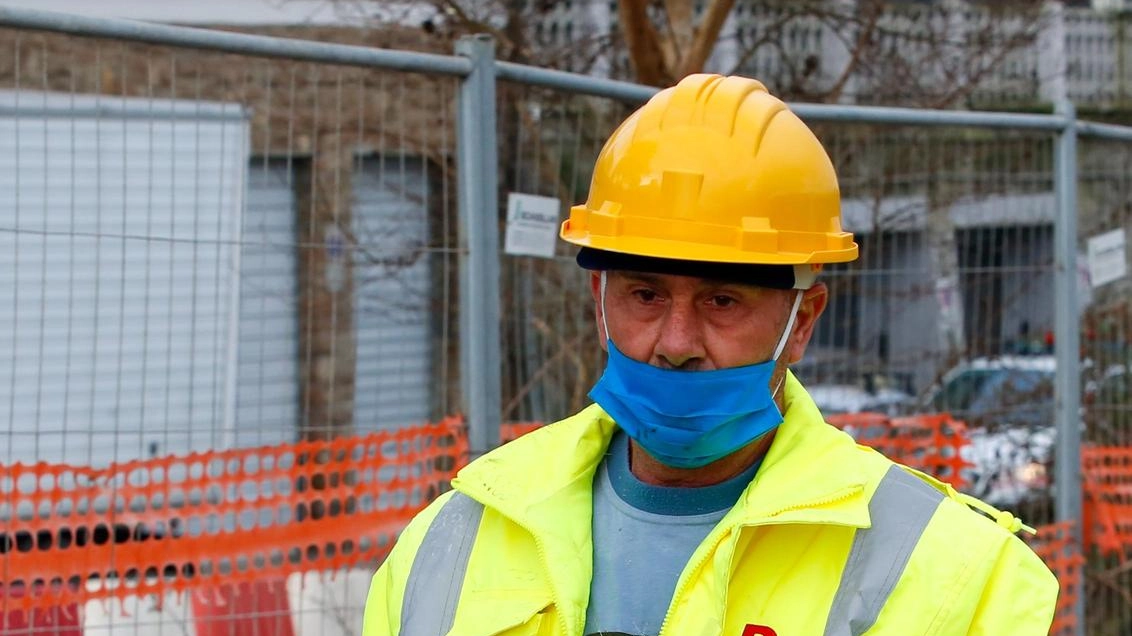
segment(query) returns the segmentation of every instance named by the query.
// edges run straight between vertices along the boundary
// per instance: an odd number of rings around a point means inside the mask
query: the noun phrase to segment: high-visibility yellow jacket
[[[825,423],[816,406],[793,376],[787,377],[785,418],[759,472],[735,505],[698,548],[681,574],[661,632],[665,636],[792,636],[858,634],[897,636],[974,634],[1024,636],[1048,634],[1059,584],[1037,556],[1013,534],[1020,522],[1005,513],[995,521],[969,508],[951,487],[898,466]],[[412,521],[373,580],[365,612],[363,636],[446,634],[463,636],[518,635],[582,636],[592,571],[592,480],[616,425],[595,405],[570,418],[527,435],[478,459],[460,472],[449,491]]]

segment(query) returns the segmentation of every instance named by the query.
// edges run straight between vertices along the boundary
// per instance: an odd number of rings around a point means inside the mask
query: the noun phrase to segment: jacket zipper
[[[688,577],[684,579],[677,589],[673,596],[662,623],[658,636],[665,636],[666,630],[677,602],[684,594],[691,581],[697,577],[700,570],[706,562],[715,552],[722,541],[735,530],[740,530],[745,527],[752,527],[773,524],[772,518],[778,515],[789,511],[832,504],[849,498],[860,491],[860,487],[844,489],[830,496],[780,509],[766,516],[766,520],[761,520],[755,523],[740,523],[717,537],[711,549],[706,551],[696,562]]]
[[[842,501],[848,499],[863,490],[863,486],[852,486],[845,488],[825,497],[781,508],[766,516],[768,518],[775,517],[786,512],[808,508],[824,506]],[[739,524],[741,526],[752,526],[767,525],[766,521],[760,521],[755,523]]]
[[[725,532],[716,538],[715,542],[711,550],[707,550],[695,564],[689,575],[678,587],[669,605],[659,631],[658,636],[664,636],[678,598],[682,597],[691,580],[695,578],[709,557],[715,553],[719,545],[729,532]]]
[[[527,525],[514,516],[504,515],[509,519],[528,533],[534,541],[540,564],[547,577],[547,582],[551,592],[552,600],[559,618],[559,627],[563,636],[569,636],[568,625],[564,614],[561,610],[557,590],[552,578],[551,572],[543,543],[539,536]],[[472,492],[475,488],[461,491],[466,495],[479,502],[487,508],[488,504],[484,503],[492,498],[484,497],[481,492],[479,497],[473,496]]]
[[[553,581],[549,564],[542,541],[537,534],[530,529],[526,524],[520,522],[513,517],[512,520],[530,534],[534,541],[541,566],[546,575],[556,613],[558,614],[559,623],[559,627],[563,636],[569,636],[570,632],[566,620],[564,613],[561,609],[560,601],[558,591]]]

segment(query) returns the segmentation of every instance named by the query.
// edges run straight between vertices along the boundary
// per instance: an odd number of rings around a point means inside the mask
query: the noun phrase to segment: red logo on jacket
[[[769,626],[761,625],[747,624],[742,632],[742,636],[777,636],[777,632]]]

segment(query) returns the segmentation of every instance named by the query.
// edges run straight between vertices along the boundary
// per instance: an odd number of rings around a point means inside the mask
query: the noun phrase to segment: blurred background
[[[829,104],[827,115],[806,117],[829,151],[841,180],[845,225],[861,246],[860,261],[826,269],[832,299],[807,356],[795,369],[832,424],[1045,530],[1036,541],[1066,590],[1055,633],[1132,634],[1132,361],[1126,235],[1132,220],[1132,133],[1117,127],[1076,141],[1072,295],[1058,292],[1058,129],[1024,124],[1072,103],[1079,120],[1132,125],[1132,2],[913,0],[566,0],[239,0],[153,3],[131,0],[0,0],[0,410],[0,634],[115,633],[358,633],[367,580],[406,520],[445,487],[454,469],[489,446],[580,410],[605,363],[596,342],[589,288],[568,246],[535,240],[558,222],[523,226],[515,211],[541,204],[563,219],[568,206],[583,201],[600,144],[640,100],[504,77],[495,86],[489,172],[464,153],[459,100],[469,97],[458,63],[408,66],[365,57],[373,49],[452,56],[470,34],[490,34],[495,60],[656,87],[703,70],[755,77],[792,104]],[[1081,435],[1082,512],[1068,521],[1055,513],[1058,430]],[[862,105],[1001,114],[1018,125],[970,125],[957,116],[926,127],[893,113],[850,117]],[[479,175],[493,208],[469,217],[466,180]],[[1077,387],[1078,417],[1058,425],[1058,387]],[[503,427],[469,440],[467,423],[486,414]],[[1058,315],[1079,325],[1079,343],[1058,343]],[[1074,368],[1058,365],[1058,347],[1076,349]]]

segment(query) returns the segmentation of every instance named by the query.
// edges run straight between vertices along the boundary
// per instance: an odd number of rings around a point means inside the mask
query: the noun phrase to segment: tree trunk
[[[694,8],[691,0],[665,0],[664,4],[668,27],[668,37],[663,39],[662,46],[665,56],[665,66],[670,71],[675,70],[686,57],[696,35]]]
[[[619,16],[620,24],[626,43],[630,59],[638,82],[654,86],[666,86],[671,84],[673,80],[670,69],[666,67],[659,36],[648,15],[648,0],[620,0],[619,5]]]
[[[681,58],[677,74],[681,77],[694,73],[702,72],[712,52],[716,48],[722,30],[727,17],[734,5],[734,0],[713,0],[705,10],[699,27],[694,30],[694,38],[687,49],[681,49]]]

